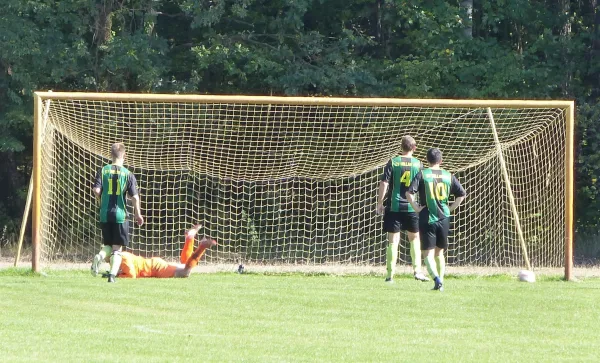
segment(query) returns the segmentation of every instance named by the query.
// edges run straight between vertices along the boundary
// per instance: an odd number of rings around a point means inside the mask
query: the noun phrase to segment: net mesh
[[[444,152],[443,167],[455,174],[469,194],[453,218],[447,255],[448,264],[502,267],[524,266],[522,253],[486,108],[316,105],[308,99],[306,104],[200,103],[55,100],[45,102],[42,153],[41,227],[42,261],[89,262],[101,245],[97,206],[91,188],[96,171],[110,161],[109,146],[116,141],[125,143],[127,150],[125,165],[136,175],[146,223],[140,227],[131,222],[131,249],[138,254],[176,260],[183,245],[185,229],[200,221],[204,226],[203,232],[217,239],[219,245],[206,253],[206,263],[243,262],[283,264],[385,264],[386,235],[382,230],[382,218],[375,214],[378,183],[385,163],[400,152],[400,137],[408,133],[418,141],[415,156],[424,161],[427,148],[436,146]],[[531,263],[538,268],[564,265],[565,184],[565,109],[556,108],[492,108]],[[400,263],[411,263],[405,235],[400,250]]]

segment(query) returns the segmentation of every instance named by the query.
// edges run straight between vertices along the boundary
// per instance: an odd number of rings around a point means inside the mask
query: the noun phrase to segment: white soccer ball
[[[533,271],[525,270],[521,270],[520,272],[519,270],[518,276],[519,280],[523,282],[527,282],[532,283],[536,281],[535,275]]]

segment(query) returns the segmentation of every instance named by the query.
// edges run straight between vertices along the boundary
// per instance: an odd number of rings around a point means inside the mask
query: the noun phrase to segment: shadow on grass
[[[9,267],[0,269],[0,277],[30,277],[34,278],[43,277],[79,277],[83,276],[86,277],[90,276],[89,270],[43,270],[40,272],[34,272],[31,268],[27,267]]]
[[[0,269],[0,277],[18,277],[16,276],[23,277],[42,277],[45,275],[42,273],[34,272],[31,268],[21,267],[9,267],[4,269]]]

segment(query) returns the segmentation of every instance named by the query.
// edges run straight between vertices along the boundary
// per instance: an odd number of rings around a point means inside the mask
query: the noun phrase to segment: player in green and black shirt
[[[404,136],[401,140],[402,155],[393,158],[387,163],[379,185],[377,213],[384,214],[384,231],[388,233],[388,244],[386,251],[387,273],[386,282],[393,282],[393,278],[398,255],[398,246],[400,238],[400,231],[406,230],[410,244],[410,251],[415,280],[426,281],[430,280],[421,272],[421,251],[419,245],[419,216],[405,198],[405,194],[413,179],[421,169],[422,165],[420,161],[412,156],[416,148],[416,141],[410,136]]]
[[[98,274],[98,266],[110,252],[111,254],[111,268],[108,281],[113,283],[121,263],[121,250],[123,246],[127,247],[129,242],[127,212],[127,195],[134,200],[134,214],[138,225],[143,225],[143,218],[141,214],[140,203],[135,175],[123,166],[125,154],[125,146],[119,142],[111,146],[111,155],[113,163],[105,166],[98,171],[93,187],[93,191],[100,203],[99,219],[102,230],[104,247],[94,258],[91,269],[94,276]]]
[[[466,196],[466,192],[454,175],[441,168],[442,154],[438,148],[430,148],[427,153],[427,159],[430,167],[421,171],[413,180],[406,194],[407,199],[415,211],[419,212],[419,227],[421,242],[421,249],[426,252],[425,260],[429,273],[435,280],[434,290],[443,291],[443,279],[445,271],[445,262],[443,251],[448,247],[449,219],[451,214],[462,202]],[[414,196],[418,191],[421,205],[416,204]],[[448,204],[448,199],[451,194],[455,197],[454,203]]]

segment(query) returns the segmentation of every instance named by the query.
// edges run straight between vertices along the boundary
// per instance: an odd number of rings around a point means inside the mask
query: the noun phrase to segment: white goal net
[[[354,100],[308,98],[287,103],[284,98],[222,97],[201,97],[178,100],[174,95],[161,100],[157,94],[147,100],[137,94],[134,102],[125,98],[90,99],[71,97],[62,100],[59,93],[44,103],[41,152],[40,229],[41,260],[47,262],[89,262],[101,245],[97,206],[91,188],[95,172],[110,160],[110,144],[122,141],[126,146],[126,165],[137,177],[145,223],[141,228],[131,222],[131,249],[138,254],[176,260],[184,243],[184,231],[198,221],[205,226],[202,232],[215,238],[220,244],[206,253],[206,263],[325,264],[385,264],[386,235],[382,230],[382,218],[375,214],[378,183],[384,164],[400,152],[400,138],[408,133],[418,141],[415,156],[423,161],[428,147],[439,147],[444,154],[443,167],[456,174],[469,196],[453,218],[447,257],[449,264],[500,267],[523,266],[523,254],[500,165],[500,158],[485,104],[453,106],[442,103],[419,107],[391,100],[375,99],[372,105]],[[566,109],[564,105],[537,107],[504,107],[495,105],[491,107],[531,265],[538,267],[563,267],[565,252],[565,169]],[[402,236],[400,263],[411,263],[406,236]]]

